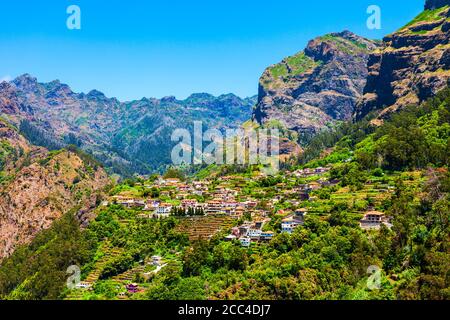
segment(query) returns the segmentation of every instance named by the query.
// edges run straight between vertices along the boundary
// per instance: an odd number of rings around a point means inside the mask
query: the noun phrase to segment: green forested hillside
[[[419,106],[412,106],[384,121],[381,126],[372,126],[370,119],[345,125],[313,139],[299,163],[271,178],[255,178],[257,167],[240,170],[228,170],[227,184],[239,187],[238,197],[251,197],[258,200],[258,208],[264,209],[275,196],[281,197],[269,211],[270,222],[264,226],[264,231],[274,231],[274,237],[270,242],[253,244],[247,248],[240,245],[238,241],[223,241],[231,226],[224,224],[222,230],[209,239],[190,241],[182,230],[188,226],[186,218],[176,217],[160,220],[140,218],[141,208],[127,209],[113,202],[98,208],[96,220],[85,230],[79,231],[70,214],[36,238],[30,246],[21,248],[0,265],[0,293],[2,298],[11,299],[23,298],[122,299],[449,299],[450,176],[448,169],[450,118],[450,90],[446,90]],[[82,278],[92,284],[92,290],[64,290],[66,268],[71,264],[82,265]],[[359,221],[367,210],[378,210],[392,218],[392,227],[381,226],[380,230],[365,230],[360,227]],[[305,207],[308,212],[303,225],[290,234],[280,232],[280,222],[285,211],[294,211]],[[302,184],[318,182],[321,177],[339,182],[313,191],[309,200],[301,200],[289,191]],[[150,195],[140,182],[128,183],[113,189],[111,195],[125,194],[143,200]],[[178,203],[174,187],[153,187],[150,196]],[[328,165],[333,166],[324,176],[296,177],[292,173],[301,168],[314,168]],[[376,266],[380,272],[380,287],[372,291],[368,286],[370,266]],[[164,259],[164,267],[159,270],[146,263],[156,254]],[[123,294],[124,286],[133,282],[139,286],[139,292]],[[223,181],[216,177],[210,179],[210,190]],[[245,216],[233,223],[237,225],[252,217]]]

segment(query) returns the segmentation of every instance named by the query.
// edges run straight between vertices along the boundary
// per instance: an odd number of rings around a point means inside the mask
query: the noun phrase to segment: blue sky
[[[0,79],[30,73],[43,82],[58,79],[70,85],[74,91],[85,92],[96,89],[122,100],[126,100],[173,95],[182,99],[195,92],[208,92],[216,95],[232,92],[241,96],[249,96],[257,93],[258,78],[266,67],[303,49],[309,39],[327,33],[347,29],[364,36],[379,39],[401,27],[423,10],[424,0],[362,0],[330,1],[280,0],[276,1],[254,0],[146,0],[104,0],[46,0],[34,1],[16,0],[2,2],[0,13]],[[366,27],[367,7],[373,4],[380,6],[382,13],[382,30],[370,30]],[[81,8],[82,30],[70,30],[66,27],[67,7],[74,4]]]

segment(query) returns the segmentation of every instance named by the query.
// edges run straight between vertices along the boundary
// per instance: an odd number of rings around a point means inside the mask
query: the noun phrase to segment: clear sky
[[[364,36],[379,39],[401,27],[423,10],[425,0],[314,0],[310,1],[302,0],[145,0],[42,0],[36,1],[22,0],[2,1],[0,8],[0,79],[13,77],[28,72],[43,82],[58,79],[70,85],[75,92],[86,92],[96,88],[107,95],[126,100],[173,95],[182,99],[195,92],[208,92],[216,95],[232,92],[241,96],[249,96],[257,93],[258,78],[266,67],[303,49],[309,39],[327,33],[347,29]],[[367,7],[374,4],[382,9],[382,30],[370,30],[366,27]],[[74,4],[81,8],[81,30],[70,30],[66,27],[67,7]]]

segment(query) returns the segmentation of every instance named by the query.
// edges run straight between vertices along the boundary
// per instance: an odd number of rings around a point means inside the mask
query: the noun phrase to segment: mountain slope
[[[54,220],[58,219],[66,212],[76,206],[88,209],[95,206],[98,200],[95,192],[110,183],[106,173],[92,161],[87,158],[66,150],[51,152],[41,147],[34,147],[12,127],[0,120],[0,260],[11,254],[18,245],[28,243],[39,231],[49,228]],[[86,217],[79,216],[81,221]]]
[[[364,97],[358,105],[355,115],[357,119],[361,119],[369,113],[375,111],[383,116],[411,104],[420,103],[448,86],[450,81],[450,0],[442,1],[430,0],[426,2],[425,11],[404,27],[393,34],[385,37],[383,41],[383,47],[369,56],[369,74],[366,86],[364,90]]]
[[[114,98],[108,98],[101,92],[94,90],[86,94],[73,92],[68,86],[57,81],[42,84],[29,75],[23,75],[8,83],[0,83],[0,113],[17,126],[33,143],[53,149],[58,149],[68,144],[74,144],[96,157],[114,172],[126,175],[130,175],[136,172],[147,173],[170,163],[170,152],[172,148],[171,135],[175,128],[187,128],[193,125],[193,121],[202,121],[205,127],[211,127],[221,129],[234,128],[251,117],[251,110],[257,99],[253,98],[242,99],[232,94],[215,97],[208,94],[195,94],[184,100],[168,97],[159,100],[145,98],[135,101],[121,102]]]
[[[35,238],[32,244],[18,250],[0,265],[0,299],[53,299],[60,298],[90,300],[103,299],[146,300],[210,300],[225,299],[248,300],[317,300],[322,299],[345,300],[421,300],[448,300],[449,232],[450,176],[448,170],[450,103],[450,91],[446,90],[424,104],[403,110],[375,129],[368,121],[344,124],[349,127],[343,135],[335,130],[328,132],[340,136],[331,154],[316,159],[301,168],[294,167],[269,178],[260,176],[256,167],[239,172],[223,171],[216,176],[207,174],[206,181],[195,179],[206,184],[205,199],[212,199],[221,190],[235,191],[236,199],[245,200],[250,194],[258,202],[252,222],[241,225],[245,218],[213,215],[190,217],[176,215],[165,219],[146,219],[140,209],[123,207],[111,201],[109,205],[98,207],[96,220],[81,232],[68,214]],[[265,232],[273,232],[273,239],[252,243],[250,247],[243,247],[239,241],[224,237],[238,231],[232,225],[243,228],[258,221]],[[133,196],[141,199],[168,198],[160,194],[144,195],[145,186],[163,190],[167,188],[152,180],[118,185],[110,196]],[[85,284],[92,285],[91,289],[66,289],[67,267],[74,264],[80,266]],[[386,216],[389,221],[369,230],[360,224],[361,217],[374,210]],[[303,222],[291,233],[282,232],[281,222],[298,212],[306,212]],[[377,291],[367,286],[371,278],[367,271],[376,266],[383,270]],[[305,185],[318,185],[306,201],[299,201],[298,188]],[[184,192],[170,186],[172,201]],[[154,255],[162,257],[163,264],[155,270]],[[138,284],[138,293],[126,289],[131,282]],[[314,169],[329,165],[330,171],[320,174]],[[191,180],[183,183],[193,185]]]
[[[358,36],[348,31],[338,33],[329,34],[310,41],[304,51],[285,59],[280,63],[267,68],[260,80],[258,103],[253,115],[254,120],[262,124],[275,120],[279,121],[287,128],[303,134],[314,133],[336,120],[347,120],[351,118],[357,100],[362,94],[367,74],[366,66],[369,53],[377,47],[377,43]]]

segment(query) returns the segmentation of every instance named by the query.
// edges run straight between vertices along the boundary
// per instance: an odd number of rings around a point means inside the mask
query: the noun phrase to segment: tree
[[[164,179],[175,178],[179,179],[182,181],[186,180],[185,179],[185,175],[181,170],[174,168],[169,168],[166,172],[163,177]]]

